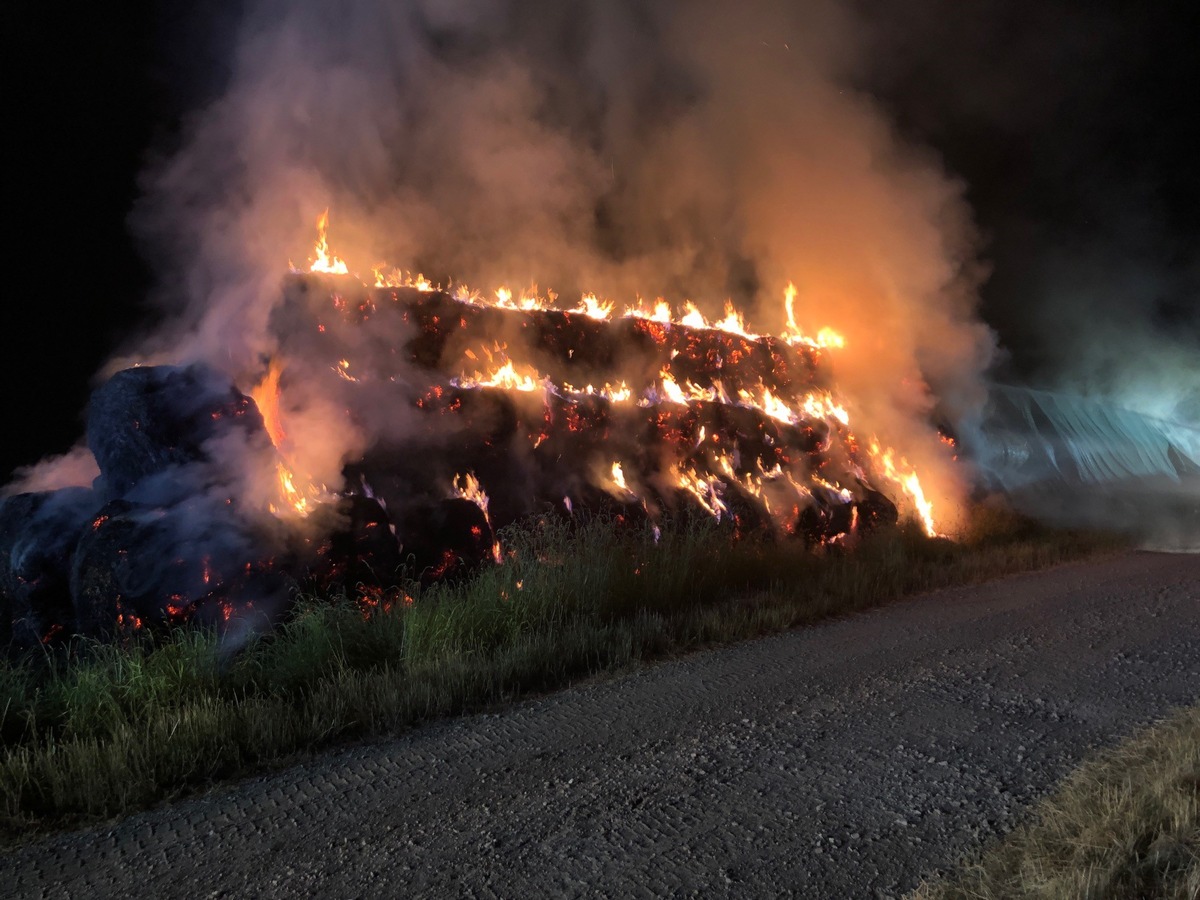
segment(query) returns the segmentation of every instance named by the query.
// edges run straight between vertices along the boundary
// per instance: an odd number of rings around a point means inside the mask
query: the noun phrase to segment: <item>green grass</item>
[[[1049,900],[1140,900],[1144,898],[1175,898],[1189,900],[1200,897],[1200,705],[1188,707],[1081,766],[1035,809],[1030,822],[987,850],[981,858],[945,880],[924,884],[913,896],[914,900],[994,900],[1001,898],[1045,898]]]
[[[1046,531],[1008,514],[981,517],[962,543],[926,538],[911,524],[871,536],[850,552],[835,548],[813,553],[794,543],[732,542],[726,529],[703,522],[667,526],[657,541],[650,527],[620,528],[600,519],[574,528],[557,519],[528,523],[503,535],[508,561],[467,581],[393,593],[404,602],[366,606],[361,598],[304,598],[296,615],[273,634],[250,639],[235,648],[194,629],[119,645],[77,643],[67,652],[0,666],[0,835],[8,838],[120,815],[237,774],[281,764],[338,741],[394,732],[419,721],[478,708],[699,647],[784,630],[930,588],[972,582],[1116,549],[1121,543],[1110,536]]]

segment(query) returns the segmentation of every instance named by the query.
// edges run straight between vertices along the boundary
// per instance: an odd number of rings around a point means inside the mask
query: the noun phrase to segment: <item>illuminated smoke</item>
[[[187,121],[180,148],[148,169],[135,221],[151,255],[162,264],[161,297],[171,324],[140,340],[112,364],[205,361],[251,390],[279,351],[281,278],[289,260],[303,267],[314,219],[326,209],[336,254],[367,281],[379,261],[480,287],[539,284],[569,299],[588,293],[623,304],[654,297],[693,301],[713,321],[729,299],[747,313],[748,327],[779,333],[786,326],[778,297],[794,281],[793,319],[808,334],[830,327],[846,338],[834,373],[855,424],[919,470],[933,506],[953,510],[966,488],[930,421],[936,417],[952,424],[978,407],[993,337],[975,316],[974,234],[959,183],[945,174],[930,153],[903,143],[872,98],[850,87],[864,60],[853,15],[836,2],[502,2],[297,3],[251,2],[231,41],[228,83]],[[305,360],[292,358],[281,404],[308,482],[337,488],[343,463],[409,425],[403,413],[351,421],[342,402],[304,376]],[[372,347],[362,347],[362,364],[369,372]]]

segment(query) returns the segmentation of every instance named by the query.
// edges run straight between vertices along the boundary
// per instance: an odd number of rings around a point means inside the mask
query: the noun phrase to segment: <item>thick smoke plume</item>
[[[954,423],[978,407],[994,340],[975,315],[975,240],[961,185],[944,172],[932,154],[901,141],[872,97],[850,87],[864,67],[859,24],[835,2],[484,2],[302,3],[251,2],[232,39],[226,86],[187,120],[181,145],[147,172],[134,223],[164,271],[162,295],[173,321],[113,364],[204,361],[250,388],[278,349],[271,324],[287,260],[304,265],[318,212],[329,207],[333,248],[365,277],[380,260],[481,289],[536,284],[571,301],[583,289],[629,304],[637,297],[692,300],[711,315],[730,297],[764,331],[783,325],[783,288],[796,281],[796,322],[810,334],[827,325],[845,334],[847,346],[833,362],[857,432],[894,446],[917,467],[936,506],[946,512],[965,490],[930,421]],[[348,422],[334,398],[302,395],[295,378],[284,402],[311,477],[334,486],[343,462],[404,423],[395,410],[381,410],[379,420]]]

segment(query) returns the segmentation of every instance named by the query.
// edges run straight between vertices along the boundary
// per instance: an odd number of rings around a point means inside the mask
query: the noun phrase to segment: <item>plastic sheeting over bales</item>
[[[1155,418],[1086,397],[996,384],[991,389],[989,406],[975,443],[979,465],[1002,487],[1009,489],[1046,479],[1091,484],[1150,478],[1176,481],[1200,471],[1200,427]]]

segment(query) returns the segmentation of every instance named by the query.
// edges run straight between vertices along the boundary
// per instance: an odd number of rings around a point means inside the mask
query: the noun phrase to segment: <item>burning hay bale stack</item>
[[[761,534],[823,544],[897,520],[896,507],[869,482],[869,468],[827,383],[822,347],[815,342],[749,334],[733,314],[711,325],[693,309],[677,320],[663,306],[618,317],[592,297],[573,310],[500,302],[415,287],[369,288],[349,278],[293,277],[274,323],[279,349],[269,375],[249,396],[206,367],[138,367],[115,374],[88,404],[87,441],[101,472],[92,487],[10,496],[0,506],[0,640],[19,649],[80,633],[99,636],[193,622],[227,631],[266,628],[288,612],[296,583],[347,591],[375,604],[394,600],[402,570],[426,583],[467,573],[503,557],[496,530],[535,511],[575,516],[607,509],[616,521],[656,521],[664,515],[701,515],[727,525],[732,539]],[[351,425],[374,438],[340,473],[346,487],[318,485],[304,468],[305,455],[284,429],[292,389],[344,409]]]

